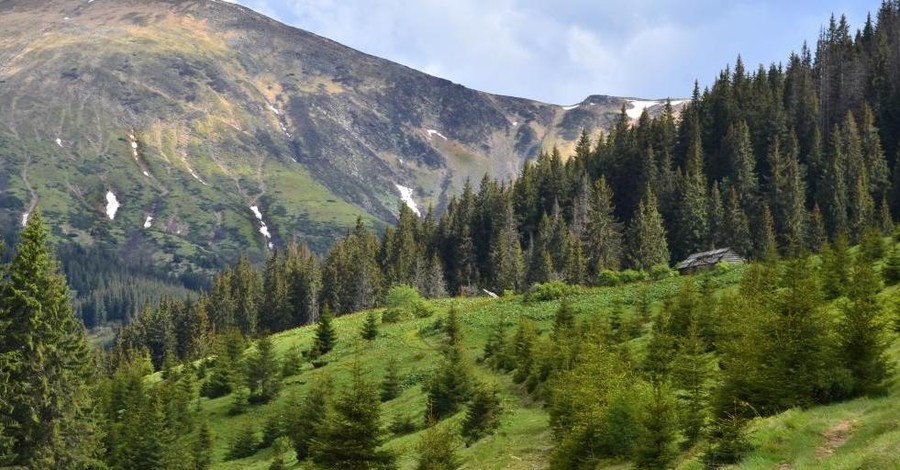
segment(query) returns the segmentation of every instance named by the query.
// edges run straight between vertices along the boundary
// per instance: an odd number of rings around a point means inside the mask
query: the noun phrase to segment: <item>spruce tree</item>
[[[900,283],[900,248],[895,246],[890,252],[885,261],[882,267],[882,274],[885,284],[891,286]]]
[[[326,306],[318,319],[313,347],[311,352],[314,357],[323,355],[331,351],[334,347],[336,340],[336,332],[332,324],[334,317],[330,309]]]
[[[877,295],[880,288],[880,283],[871,265],[867,260],[859,259],[854,264],[848,292],[849,302],[842,305],[842,316],[840,326],[838,330],[842,357],[854,380],[853,389],[855,395],[877,395],[886,392],[886,381],[889,375],[889,360],[887,356],[887,349],[889,345],[882,308]]]
[[[502,405],[499,390],[491,386],[481,384],[476,386],[472,396],[472,400],[467,409],[465,418],[462,423],[461,432],[467,446],[494,432],[500,426],[500,417],[502,413]]]
[[[585,234],[587,242],[588,274],[595,284],[600,273],[605,270],[618,270],[622,257],[622,226],[616,218],[614,212],[613,193],[605,178],[601,177],[596,183],[591,193],[590,202],[587,213],[586,232]]]
[[[365,340],[371,341],[376,339],[378,335],[378,321],[376,313],[373,311],[369,311],[366,316],[362,329],[360,333],[361,337]]]
[[[389,401],[399,396],[402,391],[402,377],[398,369],[399,367],[399,363],[395,357],[391,357],[388,362],[384,377],[381,383],[380,390],[380,398],[383,403]]]
[[[689,157],[686,168],[679,201],[674,246],[676,258],[682,259],[692,253],[708,249],[709,245],[709,223],[707,211],[707,202],[708,192],[704,173],[700,139],[700,135],[696,135],[692,138],[689,148]]]
[[[452,426],[433,423],[430,427],[424,431],[416,446],[417,459],[415,469],[420,470],[455,470],[461,467],[461,459],[457,454],[458,438]]]
[[[274,349],[274,345],[269,337],[264,337],[257,341],[255,352],[248,357],[245,374],[249,395],[248,400],[253,404],[267,403],[277,397],[282,387],[282,381],[281,368]]]
[[[329,401],[333,392],[333,384],[329,376],[316,378],[303,400],[292,399],[285,412],[286,428],[286,433],[293,444],[297,459],[301,461],[306,460],[310,455],[310,448],[314,438],[318,436],[328,417]]]
[[[750,224],[746,213],[741,207],[737,192],[733,187],[728,194],[725,205],[725,223],[723,229],[723,245],[730,247],[742,256],[751,256],[753,247],[752,238],[750,234]]]
[[[512,204],[508,203],[503,213],[503,222],[492,253],[496,275],[494,288],[500,292],[507,290],[518,292],[524,289],[524,258],[514,217]]]
[[[211,467],[212,459],[212,451],[213,439],[207,422],[203,421],[198,429],[197,434],[194,440],[192,455],[193,455],[193,465],[192,470],[207,470]]]
[[[675,404],[668,385],[663,383],[657,383],[652,386],[652,391],[649,398],[642,411],[638,436],[634,450],[635,463],[638,468],[660,470],[668,468],[677,455],[676,443],[678,428],[678,422]]]
[[[332,410],[319,429],[318,433],[312,440],[310,451],[311,458],[319,467],[355,470],[384,469],[396,469],[395,456],[391,453],[380,448],[384,441],[381,426],[380,403],[376,386],[365,378],[360,363],[354,363],[351,372],[351,381],[335,400]]]
[[[669,265],[669,253],[665,229],[662,218],[659,213],[657,201],[652,188],[647,188],[638,208],[637,212],[630,225],[628,239],[630,244],[628,254],[630,266],[636,269],[648,270],[657,265]]]
[[[21,234],[15,256],[7,269],[7,276],[0,285],[0,324],[4,327],[0,339],[0,363],[4,380],[0,422],[5,434],[0,440],[12,443],[13,455],[0,465],[22,466],[29,468],[88,468],[96,465],[101,448],[99,431],[92,411],[94,375],[93,360],[83,328],[74,315],[68,286],[49,248],[48,235],[39,212],[33,212]]]

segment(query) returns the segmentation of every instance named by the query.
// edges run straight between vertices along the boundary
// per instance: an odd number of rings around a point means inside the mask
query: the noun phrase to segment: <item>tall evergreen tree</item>
[[[600,273],[605,270],[618,270],[622,257],[622,227],[614,215],[615,209],[613,202],[613,193],[605,178],[601,177],[596,183],[591,193],[590,202],[588,207],[585,236],[586,238],[588,275],[595,283]]]
[[[11,453],[1,456],[1,465],[35,468],[90,468],[96,466],[101,447],[100,435],[93,412],[93,359],[87,344],[83,328],[74,315],[67,283],[50,251],[47,232],[40,214],[34,211],[21,234],[15,255],[0,286],[0,325],[4,326],[0,339],[0,363],[4,380],[0,424],[11,447]]]
[[[630,266],[639,269],[648,270],[654,266],[662,264],[669,265],[669,253],[665,229],[662,218],[659,213],[656,197],[652,189],[647,187],[643,198],[638,206],[638,210],[629,227],[628,236],[629,244],[628,257]]]

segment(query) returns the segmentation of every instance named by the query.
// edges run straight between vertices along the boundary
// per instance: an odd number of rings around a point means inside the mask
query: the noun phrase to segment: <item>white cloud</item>
[[[646,0],[562,0],[554,3],[541,0],[454,0],[420,0],[412,3],[406,0],[237,0],[240,3],[285,22],[367,52],[481,90],[538,99],[559,104],[575,103],[592,94],[609,94],[650,98],[689,95],[695,78],[708,84],[720,70],[742,53],[749,69],[762,62],[782,61],[805,40],[814,44],[820,25],[826,22],[831,9],[848,12],[852,21],[862,21],[866,6],[839,4],[841,0],[787,3],[772,0],[724,2],[713,0],[685,0],[677,3]]]

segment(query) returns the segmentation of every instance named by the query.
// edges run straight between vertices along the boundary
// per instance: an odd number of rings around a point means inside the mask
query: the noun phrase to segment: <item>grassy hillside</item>
[[[512,331],[521,316],[533,319],[543,336],[550,330],[559,301],[526,303],[520,295],[498,299],[477,298],[437,300],[432,303],[437,313],[429,318],[404,320],[394,324],[381,324],[378,339],[369,343],[358,338],[366,313],[354,314],[338,318],[335,322],[338,338],[337,348],[324,357],[329,363],[317,369],[306,363],[300,374],[286,378],[285,387],[277,401],[264,406],[252,407],[242,416],[229,416],[232,396],[212,400],[202,399],[199,408],[201,417],[209,420],[215,438],[214,469],[265,469],[274,457],[272,449],[265,449],[246,459],[224,462],[229,441],[246,426],[254,426],[260,433],[266,420],[294,396],[302,396],[316,377],[330,373],[339,389],[349,378],[349,367],[355,361],[360,361],[370,380],[380,383],[390,357],[398,359],[406,387],[400,397],[382,405],[382,422],[386,426],[398,415],[409,414],[420,424],[424,417],[425,399],[421,384],[437,362],[441,335],[433,326],[453,306],[457,307],[463,330],[463,343],[479,379],[500,386],[506,411],[499,432],[468,447],[460,446],[459,451],[466,468],[493,469],[520,469],[545,468],[553,445],[548,422],[549,416],[540,402],[533,401],[521,385],[513,384],[510,374],[499,374],[477,364],[490,330],[503,317]],[[791,410],[776,416],[752,421],[750,437],[756,450],[737,468],[761,469],[766,468],[898,468],[900,455],[892,446],[900,439],[900,407],[895,406],[900,398],[900,387],[894,383],[888,396],[876,399],[863,399],[807,410]],[[649,298],[657,311],[662,300],[676,292],[684,278],[671,278],[660,281],[639,283],[619,287],[580,289],[570,297],[580,320],[596,317],[608,317],[613,310],[621,310],[623,325],[635,319],[635,303]],[[314,328],[304,327],[272,336],[277,349],[282,355],[295,348],[308,349],[313,342]],[[421,431],[403,436],[392,436],[386,445],[399,455],[400,468],[413,468],[415,460],[414,448]],[[715,285],[718,295],[737,286],[744,268],[705,275]],[[678,467],[686,469],[703,468],[698,459],[704,447],[702,443],[683,453],[677,461]],[[642,334],[630,342],[632,352],[638,357],[642,355],[651,324],[641,324]],[[438,426],[456,426],[464,416],[460,414],[441,422]],[[629,462],[605,462],[602,468],[631,468]],[[895,342],[890,352],[893,364],[900,358],[900,343]],[[290,468],[304,468],[291,457]],[[894,289],[883,291],[884,296],[895,294]]]

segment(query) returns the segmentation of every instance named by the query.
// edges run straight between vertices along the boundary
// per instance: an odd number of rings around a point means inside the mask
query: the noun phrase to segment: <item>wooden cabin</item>
[[[722,262],[730,264],[741,264],[745,262],[743,258],[731,248],[722,248],[709,251],[691,254],[689,257],[677,265],[676,268],[681,274],[689,274],[708,269],[714,268],[718,263]]]

